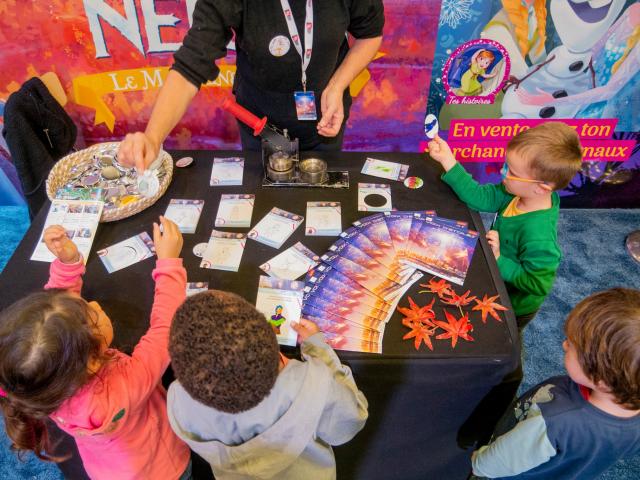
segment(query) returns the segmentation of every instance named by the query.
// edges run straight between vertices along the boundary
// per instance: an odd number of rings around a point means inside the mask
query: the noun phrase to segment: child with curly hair
[[[178,439],[170,428],[166,413],[166,392],[160,384],[161,376],[169,365],[168,344],[169,328],[174,312],[185,298],[186,274],[179,257],[183,238],[174,223],[161,217],[163,231],[154,223],[154,242],[158,259],[152,275],[156,284],[150,327],[130,356],[110,347],[113,337],[113,328],[110,320],[98,303],[86,301],[79,296],[85,267],[76,245],[68,238],[63,227],[55,225],[44,230],[44,241],[56,258],[50,268],[50,277],[44,292],[34,293],[16,302],[3,312],[0,321],[0,384],[2,391],[0,402],[8,434],[16,450],[34,452],[40,459],[58,461],[62,459],[52,455],[48,439],[46,423],[50,418],[63,430],[75,438],[85,469],[92,479],[190,479],[190,452],[186,445]]]
[[[193,450],[209,462],[217,480],[251,478],[287,480],[309,479],[336,479],[335,460],[331,445],[340,445],[350,440],[362,429],[368,415],[366,399],[356,386],[349,368],[341,364],[335,352],[328,346],[316,325],[304,319],[292,325],[302,341],[301,351],[304,361],[290,360],[280,354],[275,333],[263,314],[245,300],[233,293],[211,290],[191,297],[177,310],[171,329],[169,348],[176,380],[169,387],[167,409],[172,428]]]

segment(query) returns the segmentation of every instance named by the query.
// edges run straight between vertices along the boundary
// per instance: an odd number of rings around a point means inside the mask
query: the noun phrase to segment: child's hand
[[[45,229],[43,236],[47,248],[62,262],[68,264],[80,262],[80,254],[76,245],[69,238],[66,233],[66,230],[61,225],[52,225]]]
[[[500,246],[499,233],[495,230],[490,230],[486,236],[488,242],[497,261],[500,256]]]
[[[442,165],[445,171],[449,171],[457,162],[447,142],[442,139],[436,134],[436,137],[428,143],[428,152],[431,157]]]
[[[301,318],[299,323],[291,322],[291,327],[298,333],[299,337],[301,343],[314,334],[320,332],[319,327],[313,322],[303,318]]]
[[[154,244],[158,259],[179,258],[183,243],[183,237],[177,225],[170,220],[160,216],[160,220],[162,227],[162,234],[158,224],[154,222],[153,229]]]

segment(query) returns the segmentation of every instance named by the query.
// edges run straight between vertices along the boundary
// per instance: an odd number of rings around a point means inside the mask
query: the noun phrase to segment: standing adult
[[[123,163],[133,165],[142,170],[156,158],[162,142],[180,120],[202,84],[218,77],[219,70],[214,61],[226,55],[226,46],[235,35],[237,67],[233,90],[238,103],[259,117],[267,116],[272,124],[281,129],[287,129],[292,138],[299,138],[301,150],[340,150],[351,101],[348,86],[373,58],[381,44],[384,15],[382,0],[238,0],[198,0],[193,13],[193,23],[180,48],[174,55],[174,63],[158,96],[145,132],[129,133],[121,144],[118,156]],[[248,127],[239,122],[243,149],[258,150],[261,144]],[[319,120],[312,107],[310,103],[319,104]],[[354,38],[350,48],[347,33]]]

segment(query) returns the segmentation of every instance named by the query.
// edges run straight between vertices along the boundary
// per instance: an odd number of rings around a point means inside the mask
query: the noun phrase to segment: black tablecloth
[[[402,341],[407,329],[400,324],[400,314],[396,312],[386,328],[382,355],[338,352],[343,361],[352,367],[358,385],[369,400],[370,416],[365,428],[353,441],[336,449],[338,478],[385,479],[464,479],[469,471],[471,446],[478,438],[486,438],[492,424],[509,402],[511,393],[492,390],[515,366],[519,357],[517,330],[510,310],[501,324],[490,318],[485,325],[475,320],[474,343],[460,340],[454,350],[449,341],[435,340],[433,353],[424,347],[416,352],[412,341]],[[150,259],[109,275],[94,252],[143,231],[151,232],[151,223],[165,211],[171,198],[204,199],[205,205],[195,234],[185,234],[183,257],[189,281],[208,281],[210,288],[234,291],[254,304],[257,293],[258,276],[264,273],[257,267],[299,240],[319,255],[324,253],[335,237],[306,237],[302,225],[279,250],[248,239],[238,273],[199,268],[200,259],[192,254],[193,245],[207,241],[213,225],[221,193],[255,193],[256,199],[252,220],[253,226],[274,206],[305,216],[307,201],[340,201],[342,205],[342,225],[344,230],[355,220],[372,214],[357,211],[357,182],[384,183],[383,179],[362,175],[360,171],[367,156],[411,165],[408,174],[421,177],[425,183],[421,189],[410,190],[400,182],[391,182],[393,207],[398,210],[436,210],[440,216],[468,222],[470,227],[482,233],[464,287],[456,287],[460,294],[470,288],[473,295],[500,294],[502,303],[511,306],[491,252],[484,238],[484,231],[478,214],[469,210],[439,178],[440,166],[418,154],[394,153],[321,153],[314,155],[327,160],[330,170],[350,170],[350,189],[292,188],[262,188],[263,168],[258,154],[246,152],[243,186],[209,187],[212,157],[237,156],[239,152],[171,152],[175,160],[186,155],[196,158],[194,164],[186,169],[176,169],[169,190],[154,206],[130,218],[100,226],[88,261],[83,292],[85,298],[98,301],[114,323],[114,346],[128,353],[147,329],[154,288],[150,275],[155,262]],[[47,204],[37,217],[0,277],[0,309],[43,286],[47,278],[48,264],[29,260],[40,234],[48,209]],[[432,298],[416,292],[421,288],[416,284],[408,292],[421,306]],[[407,305],[406,295],[399,305]],[[245,232],[249,229],[230,229]]]

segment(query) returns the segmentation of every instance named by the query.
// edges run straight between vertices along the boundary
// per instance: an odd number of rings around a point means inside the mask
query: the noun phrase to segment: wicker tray
[[[46,182],[46,191],[50,200],[54,199],[57,191],[66,184],[72,177],[72,167],[86,163],[92,163],[94,155],[110,152],[117,151],[120,142],[108,142],[94,145],[88,148],[69,154],[58,161],[51,170]],[[173,167],[173,161],[170,155],[162,149],[160,155],[165,174],[160,180],[160,186],[157,194],[151,197],[142,197],[121,207],[109,209],[104,209],[100,221],[105,222],[116,221],[136,214],[154,204],[165,192],[172,179]]]

